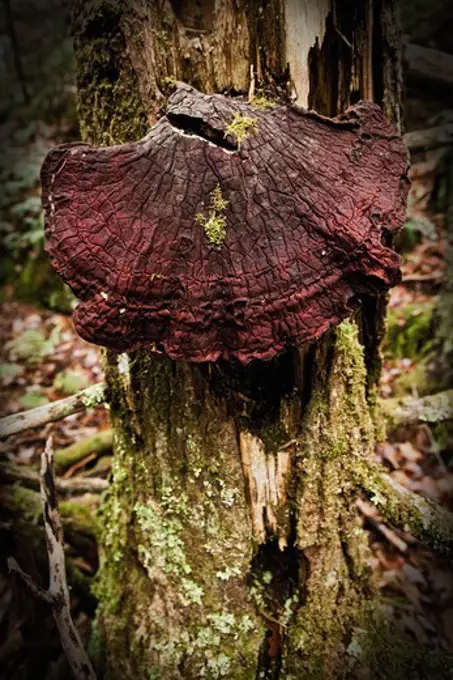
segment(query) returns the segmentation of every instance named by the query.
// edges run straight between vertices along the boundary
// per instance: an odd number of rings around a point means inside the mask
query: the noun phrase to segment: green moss
[[[410,304],[401,308],[389,309],[387,320],[387,334],[385,344],[385,349],[393,358],[409,358],[417,360],[426,355],[432,347],[433,339],[433,315],[435,306],[433,300],[424,303]]]
[[[98,628],[106,638],[107,665],[112,678],[132,677],[142,679],[159,670],[159,678],[169,680],[181,673],[188,678],[255,677],[257,654],[264,634],[248,595],[245,580],[251,555],[242,489],[242,474],[239,463],[230,453],[235,440],[234,432],[219,433],[210,406],[198,392],[198,368],[175,364],[165,357],[139,352],[128,357],[128,381],[123,381],[118,358],[111,356],[106,378],[113,397],[111,408],[116,437],[113,478],[105,497],[101,519],[101,566],[96,591],[99,598]],[[188,380],[197,396],[187,400]],[[137,412],[131,419],[131,408]]]
[[[13,500],[15,507],[17,507],[18,514],[28,521],[35,525],[39,524],[42,514],[42,506],[40,500],[39,494],[16,483],[13,486]]]
[[[453,549],[453,516],[446,510],[432,501],[410,492],[393,481],[391,477],[385,475],[375,466],[369,465],[354,472],[362,475],[362,487],[367,490],[371,501],[381,512],[384,518],[388,520],[392,525],[400,527],[420,540],[426,545],[441,553],[451,554]]]
[[[146,134],[148,127],[147,115],[140,97],[137,77],[127,53],[126,43],[121,24],[121,4],[113,2],[95,3],[81,26],[76,26],[75,43],[77,58],[76,72],[78,91],[78,104],[82,138],[96,145],[109,145],[122,143],[139,139]]]
[[[350,656],[356,659],[370,673],[372,668],[372,677],[376,680],[411,678],[449,680],[453,677],[453,655],[437,650],[425,649],[403,634],[391,621],[392,614],[384,604],[379,603],[367,613],[366,630],[358,630],[350,646]]]
[[[319,678],[333,677],[344,664],[353,629],[363,627],[370,596],[367,561],[368,548],[366,536],[361,529],[354,507],[358,486],[352,474],[353,469],[363,460],[373,459],[374,429],[366,396],[365,383],[366,377],[363,350],[359,342],[357,326],[350,322],[344,322],[336,329],[333,355],[327,342],[321,343],[315,362],[319,373],[315,376],[313,395],[304,419],[303,434],[298,450],[301,489],[297,510],[297,527],[298,545],[303,550],[308,549],[310,557],[310,573],[306,588],[306,597],[289,624],[287,662],[285,668],[288,677]],[[317,546],[311,554],[311,546]]]
[[[233,114],[233,118],[230,124],[225,129],[225,136],[230,135],[236,138],[238,146],[240,146],[241,142],[252,134],[257,132],[258,128],[258,123],[256,119],[243,116],[237,112]]]
[[[208,242],[213,248],[218,249],[221,247],[226,237],[226,218],[222,213],[228,208],[228,201],[224,199],[219,184],[213,190],[210,195],[209,213],[207,218],[203,213],[197,213],[195,218],[197,223],[204,229]]]
[[[409,371],[398,376],[394,381],[392,385],[394,393],[396,397],[402,397],[408,394],[413,395],[424,396],[444,388],[442,381],[442,376],[438,376],[432,371],[435,361],[435,355],[429,354],[414,363]]]
[[[84,533],[90,536],[96,533],[96,519],[94,510],[90,507],[77,502],[68,500],[59,502],[59,510],[65,528],[72,528],[81,533]]]

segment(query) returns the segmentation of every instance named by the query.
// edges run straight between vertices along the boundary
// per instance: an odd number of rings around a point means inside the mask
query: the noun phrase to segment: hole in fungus
[[[225,131],[218,129],[212,127],[202,119],[182,114],[177,114],[169,112],[167,117],[172,126],[184,132],[185,134],[197,136],[205,140],[229,151],[238,151],[238,144],[232,140],[230,135],[225,136]]]

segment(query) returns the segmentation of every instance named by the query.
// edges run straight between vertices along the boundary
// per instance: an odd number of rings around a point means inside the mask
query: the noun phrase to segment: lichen
[[[207,218],[203,213],[197,213],[195,217],[197,223],[204,228],[205,234],[210,245],[215,249],[219,249],[222,245],[226,237],[226,218],[222,213],[228,208],[228,201],[223,197],[220,185],[216,185],[210,195],[210,203],[208,207],[209,214]]]
[[[225,129],[225,136],[231,135],[236,138],[239,147],[245,139],[258,130],[258,123],[256,119],[249,117],[243,116],[237,112],[233,114],[233,118],[229,125]]]
[[[106,378],[114,399],[111,410],[116,433],[113,478],[104,500],[101,516],[101,565],[96,591],[99,598],[97,629],[105,643],[107,665],[111,678],[133,677],[146,680],[156,674],[164,680],[180,677],[210,679],[236,677],[252,680],[255,676],[258,649],[264,637],[261,623],[248,594],[246,583],[251,547],[245,513],[240,462],[230,454],[236,435],[226,423],[220,433],[212,412],[213,407],[201,394],[188,401],[184,398],[189,382],[196,390],[198,368],[175,364],[165,357],[139,352],[129,356],[129,385],[125,384],[119,371],[117,357],[110,356]],[[133,390],[135,395],[132,406],[128,393]],[[131,418],[131,408],[136,411],[135,420]]]

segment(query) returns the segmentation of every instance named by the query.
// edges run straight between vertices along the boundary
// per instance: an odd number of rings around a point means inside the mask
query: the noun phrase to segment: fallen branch
[[[431,48],[424,47],[410,43],[405,44],[404,59],[406,67],[406,75],[413,78],[430,80],[434,83],[445,86],[446,85],[453,86],[453,55]]]
[[[408,396],[401,399],[393,398],[385,399],[381,400],[381,405],[382,411],[388,422],[391,427],[395,427],[399,425],[404,425],[422,423],[435,423],[453,419],[453,388],[439,393],[421,398],[416,398]]]
[[[416,493],[410,491],[397,482],[390,476],[379,471],[377,467],[369,465],[365,476],[361,481],[361,486],[371,503],[377,507],[384,519],[392,525],[412,535],[428,547],[441,554],[448,555],[453,555],[453,514],[435,502],[424,498]]]
[[[54,422],[62,419],[72,414],[98,405],[104,402],[105,396],[105,387],[104,383],[98,383],[78,393],[65,399],[49,403],[39,407],[5,417],[0,420],[0,438],[5,438],[11,435],[33,428],[42,426],[50,422]]]
[[[56,492],[53,475],[53,455],[51,439],[49,438],[41,458],[41,469],[40,473],[41,487],[41,494],[49,564],[49,588],[44,590],[37,586],[30,577],[19,566],[13,558],[8,558],[8,564],[10,571],[17,574],[35,597],[48,603],[52,606],[53,614],[60,636],[62,647],[65,653],[76,680],[96,680],[96,676],[90,661],[84,649],[77,629],[71,617],[69,591],[66,578],[65,560],[62,525],[57,503]]]
[[[450,123],[423,130],[417,130],[409,132],[404,135],[404,141],[407,147],[411,152],[432,150],[453,144],[453,124]]]
[[[55,483],[56,489],[63,494],[80,493],[100,493],[108,488],[108,481],[101,478],[82,478],[61,479],[57,479]],[[6,481],[13,482],[20,482],[31,488],[40,488],[40,478],[38,474],[24,467],[10,463],[0,462],[0,478]]]
[[[41,536],[40,525],[42,517],[41,501],[39,492],[22,486],[9,484],[0,486],[0,494],[2,502],[2,511],[6,517],[11,517],[24,523],[33,535]],[[83,537],[94,541],[96,530],[96,512],[99,505],[99,495],[87,493],[75,499],[59,501],[59,511],[67,537],[73,535]]]
[[[62,448],[56,450],[54,456],[56,474],[60,474],[77,463],[86,458],[89,454],[94,453],[99,456],[111,450],[113,442],[113,431],[110,429],[102,431],[66,447]]]

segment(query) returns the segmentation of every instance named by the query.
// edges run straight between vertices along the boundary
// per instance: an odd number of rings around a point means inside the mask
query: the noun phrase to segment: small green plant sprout
[[[207,218],[203,213],[197,213],[195,219],[198,224],[203,227],[206,236],[209,243],[212,248],[219,249],[222,245],[226,236],[226,217],[222,214],[228,206],[228,201],[224,198],[219,184],[217,184],[210,194],[209,215]]]
[[[233,118],[230,124],[225,128],[225,137],[229,135],[235,136],[239,147],[241,142],[245,139],[252,133],[257,132],[258,128],[257,120],[253,118],[243,116],[237,112],[233,114]]]

